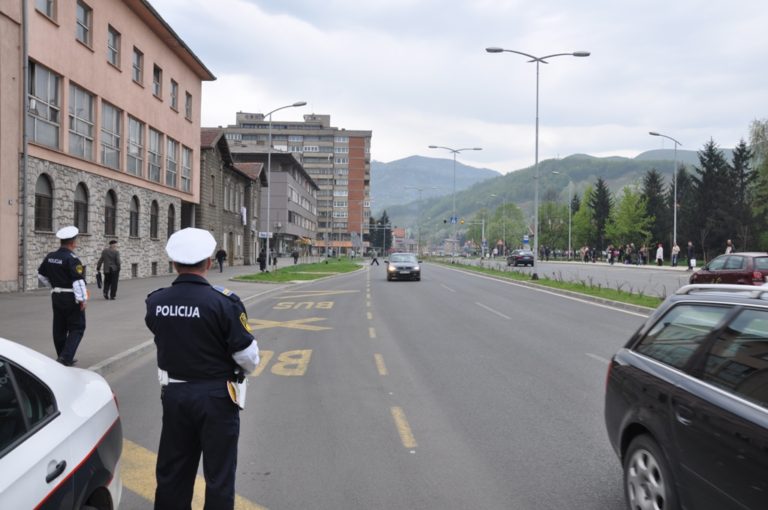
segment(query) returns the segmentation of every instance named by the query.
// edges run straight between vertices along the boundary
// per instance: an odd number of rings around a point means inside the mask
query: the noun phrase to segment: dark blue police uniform
[[[78,257],[70,250],[63,246],[57,250],[46,255],[38,270],[38,274],[46,278],[52,287],[53,329],[53,338],[58,360],[63,363],[68,365],[73,363],[76,351],[82,339],[86,325],[85,314],[80,305],[76,300],[74,285],[79,280],[84,280],[84,268]]]
[[[158,484],[155,499],[155,509],[190,509],[195,478],[201,453],[206,484],[205,509],[231,509],[234,505],[234,488],[239,430],[239,409],[229,396],[225,381],[232,380],[239,368],[232,355],[249,347],[253,341],[244,307],[239,298],[227,290],[213,287],[201,276],[194,274],[180,274],[170,287],[153,292],[146,299],[147,311],[144,322],[153,333],[157,348],[158,368],[167,371],[169,382],[162,387],[163,423],[156,470]]]

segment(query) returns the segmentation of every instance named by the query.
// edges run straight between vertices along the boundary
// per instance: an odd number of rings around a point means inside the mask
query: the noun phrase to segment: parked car
[[[692,274],[689,279],[689,283],[693,284],[702,283],[715,283],[753,285],[761,285],[768,280],[768,252],[742,252],[738,253],[720,255],[711,261],[701,269]]]
[[[393,253],[385,263],[388,281],[399,279],[420,280],[421,276],[420,262],[414,253]]]
[[[768,508],[768,288],[736,285],[687,285],[669,297],[611,360],[606,380],[605,421],[610,442],[623,465],[623,479],[627,508],[716,510],[727,509],[755,510]]]
[[[122,426],[115,397],[107,382],[99,374],[83,369],[66,367],[39,353],[9,340],[0,338],[0,474],[0,509],[56,508],[113,510],[118,507],[121,495],[120,458],[122,451]]]
[[[529,265],[534,266],[534,255],[532,251],[520,249],[515,249],[517,250],[513,250],[507,258],[507,266]]]

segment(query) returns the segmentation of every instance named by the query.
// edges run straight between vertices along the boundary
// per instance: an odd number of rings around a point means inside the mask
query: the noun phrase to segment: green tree
[[[668,243],[670,239],[672,230],[671,211],[670,207],[664,192],[664,183],[663,178],[659,171],[653,168],[643,176],[642,191],[645,207],[645,215],[654,218],[653,222],[650,226],[649,235],[643,238],[643,241],[663,242]]]
[[[731,168],[731,180],[735,185],[736,201],[734,205],[734,212],[736,219],[736,245],[746,251],[751,245],[751,233],[754,226],[751,203],[751,198],[757,175],[751,168],[752,153],[743,138],[733,152],[733,158]]]
[[[651,235],[651,229],[654,223],[654,217],[648,214],[644,194],[633,191],[630,186],[626,186],[612,211],[610,220],[606,228],[608,239],[615,245],[619,246],[633,243],[637,246],[641,246]]]
[[[677,172],[678,215],[678,244],[684,252],[686,246],[689,241],[694,241],[694,248],[697,253],[699,251],[698,242],[698,233],[697,208],[696,195],[693,182],[690,175],[684,165],[679,165]]]
[[[594,222],[594,213],[589,202],[586,198],[592,195],[593,189],[590,184],[585,190],[583,195],[585,199],[581,201],[579,208],[573,216],[572,221],[573,250],[577,252],[580,246],[595,246],[597,237],[596,232],[596,228]]]
[[[705,259],[709,260],[711,256],[723,252],[726,240],[732,237],[732,227],[735,220],[733,213],[733,204],[735,200],[734,183],[730,183],[730,170],[723,153],[718,147],[714,140],[710,140],[698,154],[699,165],[694,167],[695,173],[692,177],[694,184],[695,192],[698,241]]]
[[[588,201],[593,213],[593,217],[596,239],[596,247],[600,250],[605,249],[605,228],[610,216],[612,205],[612,199],[610,191],[605,181],[602,177],[598,177],[594,190],[589,196]]]
[[[568,235],[568,205],[559,203],[552,201],[548,201],[541,204],[539,211],[539,234],[540,236],[539,245],[548,247],[552,249],[556,248],[567,249]]]
[[[486,236],[489,241],[489,249],[492,250],[494,245],[500,240],[505,241],[508,249],[519,245],[526,230],[526,226],[523,213],[515,203],[507,203],[501,205],[494,210],[489,219],[489,224],[486,228]]]
[[[756,174],[753,192],[752,207],[752,212],[755,219],[755,232],[759,232],[757,242],[757,249],[768,250],[768,119],[756,120],[750,125],[750,147],[753,157],[752,166]]]

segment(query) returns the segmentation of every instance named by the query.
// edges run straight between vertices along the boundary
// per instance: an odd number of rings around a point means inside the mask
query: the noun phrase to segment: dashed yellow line
[[[403,446],[407,448],[414,448],[418,446],[404,413],[401,407],[391,407],[391,413],[393,418]]]
[[[383,376],[387,376],[388,375],[388,371],[386,367],[384,362],[383,357],[381,354],[375,353],[374,356],[375,361],[379,375]]]
[[[125,438],[123,444],[123,452],[121,458],[121,476],[124,487],[150,502],[154,501],[156,485],[155,468],[157,457],[155,453]],[[202,510],[204,506],[205,492],[205,482],[203,477],[197,475],[194,485],[194,495],[191,507],[195,510]],[[236,494],[234,510],[267,510],[266,507],[253,503],[246,499]]]
[[[369,327],[369,336],[371,339],[375,339],[376,337],[376,331],[374,327]]]

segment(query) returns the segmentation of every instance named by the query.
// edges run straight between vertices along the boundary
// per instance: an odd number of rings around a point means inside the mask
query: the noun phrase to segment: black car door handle
[[[693,422],[694,413],[687,407],[678,405],[676,407],[675,416],[678,422],[679,422],[683,425],[688,426],[692,424]]]
[[[55,479],[63,473],[66,468],[66,461],[62,460],[56,464],[55,468],[46,476],[46,483],[50,483],[51,481]]]

